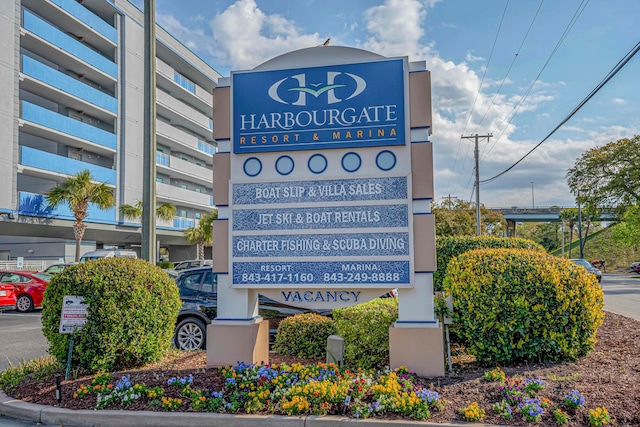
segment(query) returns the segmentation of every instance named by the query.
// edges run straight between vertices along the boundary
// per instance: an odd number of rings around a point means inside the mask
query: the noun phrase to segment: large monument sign
[[[265,338],[267,329],[257,311],[258,293],[293,306],[321,309],[349,306],[375,298],[395,288],[400,289],[399,320],[390,332],[392,342],[412,340],[423,329],[435,337],[440,330],[433,314],[432,274],[435,269],[434,221],[429,209],[433,191],[430,133],[430,79],[423,63],[409,63],[407,58],[387,58],[357,49],[324,46],[292,52],[273,59],[251,70],[234,72],[214,90],[214,134],[219,148],[214,157],[214,201],[220,212],[214,227],[214,271],[218,273],[218,316],[208,329],[208,343],[216,342],[208,353],[208,365],[265,360],[268,356]],[[391,348],[392,362],[408,359],[392,356],[402,354]],[[407,329],[397,334],[394,329]]]

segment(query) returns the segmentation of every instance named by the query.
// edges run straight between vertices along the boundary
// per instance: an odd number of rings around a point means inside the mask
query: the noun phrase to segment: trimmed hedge
[[[398,298],[377,298],[368,302],[345,308],[333,309],[333,316],[339,336],[343,336],[345,343],[345,365],[366,369],[382,369],[389,364],[389,329],[398,318]]]
[[[482,363],[507,364],[525,360],[538,361],[573,360],[588,353],[595,346],[597,329],[603,322],[603,292],[594,276],[585,269],[568,261],[539,251],[516,249],[484,249],[466,252],[449,262],[444,288],[453,296],[453,318],[457,335],[462,338],[468,349]]]
[[[273,349],[279,353],[304,358],[324,358],[326,354],[326,350],[327,338],[331,335],[336,333],[336,327],[332,319],[315,313],[305,313],[296,315],[283,319],[279,325],[277,331],[275,343]]]
[[[500,248],[531,249],[546,252],[545,248],[533,241],[527,239],[517,238],[504,238],[489,236],[447,236],[443,237],[437,237],[436,242],[437,264],[437,269],[434,273],[433,279],[434,287],[434,291],[443,291],[443,284],[449,262],[458,255],[470,250],[486,248]]]
[[[62,363],[66,363],[70,334],[59,334],[59,327],[63,297],[67,295],[82,296],[88,305],[88,321],[83,328],[75,332],[72,365],[82,367],[94,372],[107,372],[135,368],[160,359],[170,348],[177,315],[182,304],[177,286],[166,272],[141,259],[106,258],[74,265],[54,276],[47,287],[44,297],[42,318],[44,335],[49,340],[49,353]]]

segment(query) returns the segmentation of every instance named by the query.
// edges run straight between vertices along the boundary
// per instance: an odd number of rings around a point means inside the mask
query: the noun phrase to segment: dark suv
[[[174,334],[174,343],[177,348],[184,350],[198,350],[206,348],[206,327],[217,314],[217,274],[213,272],[211,266],[187,269],[175,278],[183,305],[179,313]],[[288,316],[311,311],[286,305],[259,295],[259,314],[269,321],[270,332],[270,343],[274,342],[277,326],[282,319]],[[330,315],[330,312],[321,312],[318,314]]]

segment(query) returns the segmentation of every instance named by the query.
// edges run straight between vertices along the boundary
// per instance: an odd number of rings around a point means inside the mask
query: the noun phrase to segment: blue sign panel
[[[396,286],[410,284],[409,261],[354,261],[332,262],[246,262],[233,264],[233,283],[248,284],[272,284],[275,288],[285,285],[302,285],[306,284],[323,285],[334,285],[348,287],[360,287],[364,285],[380,284]]]
[[[233,184],[233,205],[274,204],[332,202],[349,202],[371,200],[406,200],[408,196],[406,177],[389,177],[387,178],[369,178],[334,180],[311,181],[270,182],[243,184]]]
[[[303,257],[324,256],[380,256],[409,255],[409,234],[405,232],[387,233],[322,234],[270,235],[246,236],[233,236],[233,249],[232,253],[234,258],[251,257]]]
[[[232,73],[233,125],[233,145],[235,154],[263,152],[398,145],[405,145],[405,115],[404,100],[405,68],[403,59],[390,59],[372,62],[296,69]]]
[[[323,207],[280,209],[242,209],[233,211],[233,231],[276,230],[327,229],[398,227],[408,227],[408,209],[406,205],[374,205],[339,207]]]

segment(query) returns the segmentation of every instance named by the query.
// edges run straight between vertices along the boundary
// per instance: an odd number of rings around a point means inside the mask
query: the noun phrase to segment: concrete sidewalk
[[[439,424],[418,421],[402,420],[378,420],[374,419],[360,420],[336,416],[278,416],[238,415],[184,412],[127,411],[115,410],[72,410],[23,402],[10,397],[0,391],[0,414],[22,420],[32,421],[44,425],[62,425],[66,427],[155,427],[159,426],[168,427],[331,427],[347,427],[356,424],[360,427],[380,427],[384,426],[405,427],[497,427],[494,425],[471,423],[461,423]]]

